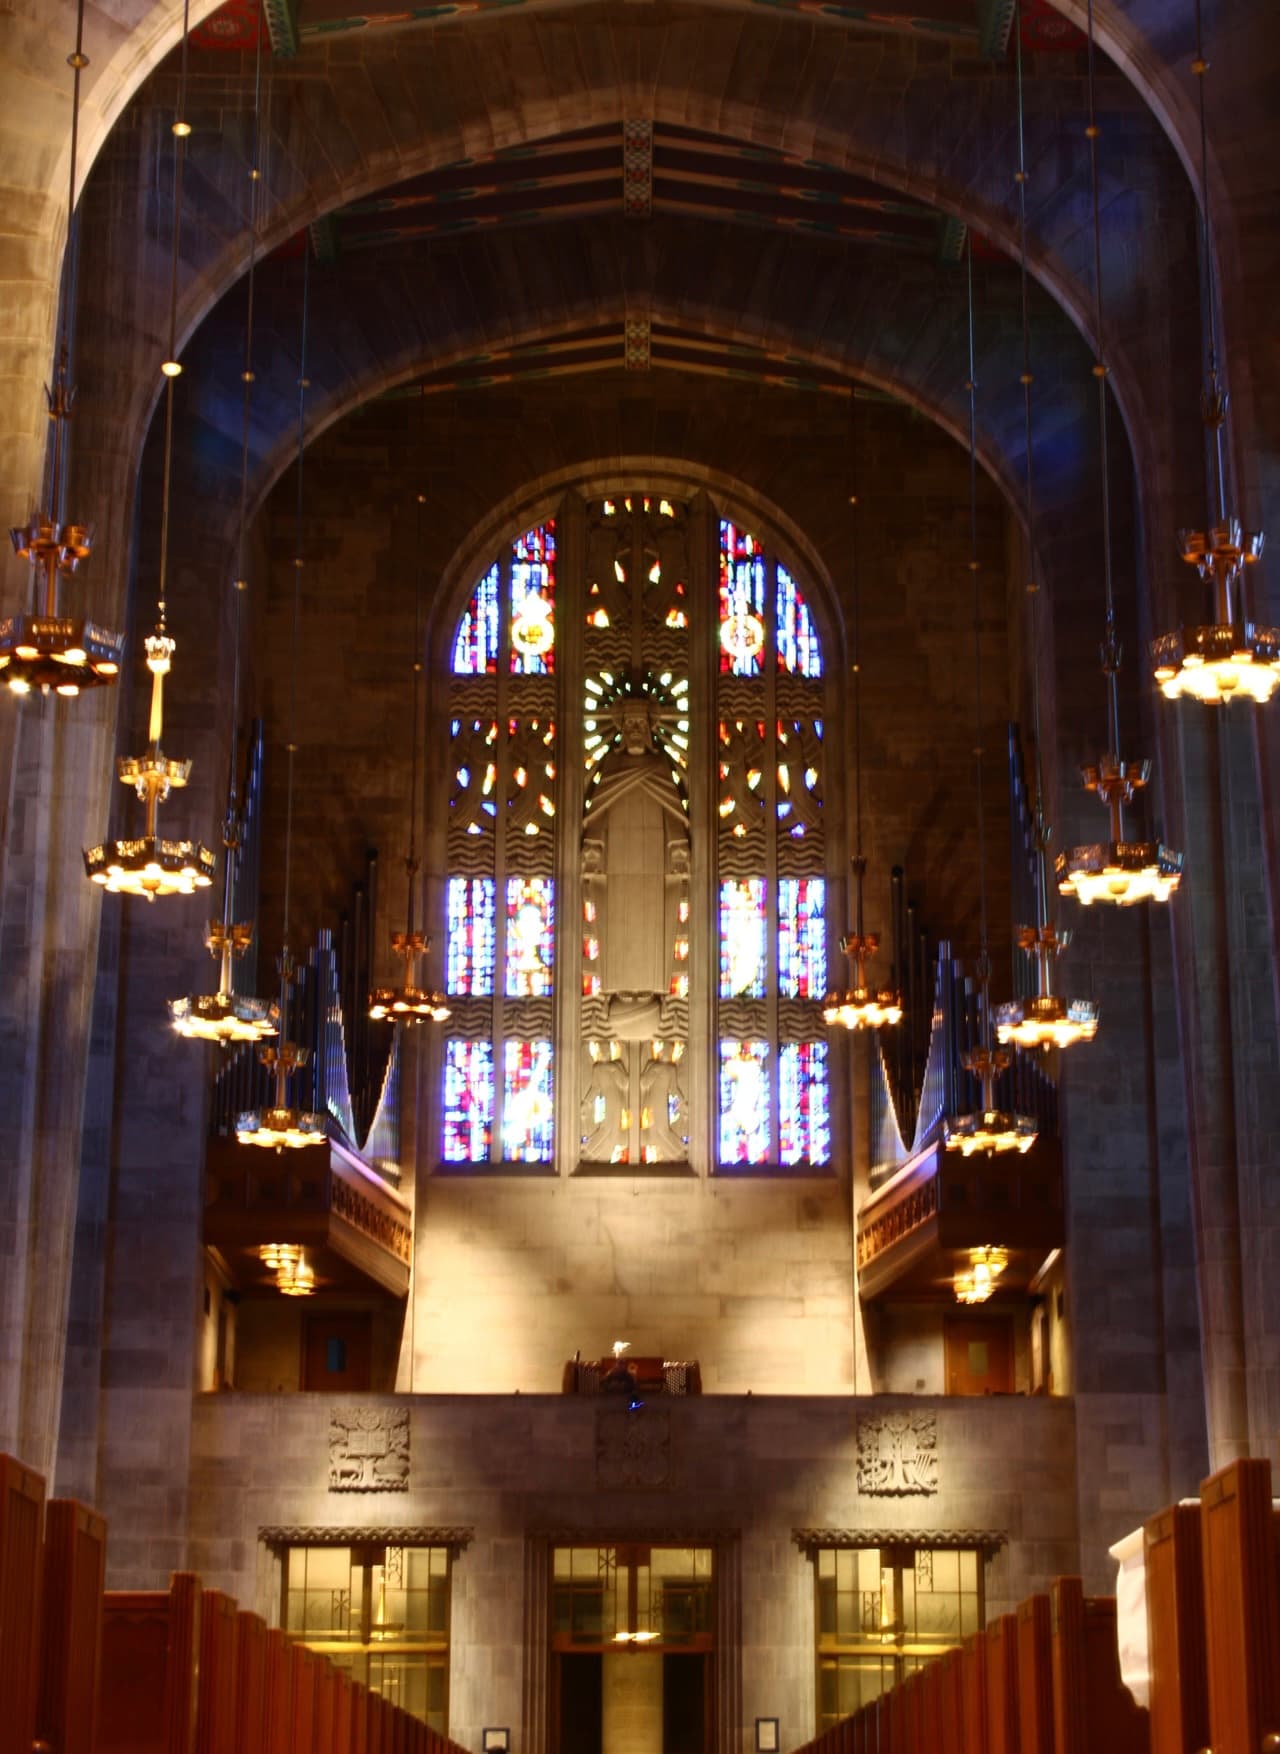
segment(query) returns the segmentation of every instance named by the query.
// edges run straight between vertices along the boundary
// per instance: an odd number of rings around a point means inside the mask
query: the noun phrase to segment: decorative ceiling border
[[[404,1527],[273,1525],[258,1528],[258,1540],[272,1548],[300,1546],[342,1546],[373,1544],[402,1547],[445,1546],[455,1553],[462,1551],[473,1541],[475,1532],[472,1526],[420,1526]]]
[[[988,1559],[1008,1543],[1007,1532],[987,1530],[841,1529],[825,1528],[802,1528],[792,1530],[792,1540],[809,1556],[821,1549],[841,1550],[892,1546],[941,1549],[980,1549]]]

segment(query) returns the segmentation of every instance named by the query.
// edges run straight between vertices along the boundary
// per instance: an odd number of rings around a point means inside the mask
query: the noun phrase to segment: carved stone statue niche
[[[682,791],[673,773],[673,757],[660,747],[655,720],[662,707],[630,686],[599,716],[613,719],[614,741],[588,786],[582,852],[585,924],[583,1156],[590,1161],[633,1162],[681,1161],[688,1153],[682,1063],[688,1024],[686,972],[688,963],[689,830]]]

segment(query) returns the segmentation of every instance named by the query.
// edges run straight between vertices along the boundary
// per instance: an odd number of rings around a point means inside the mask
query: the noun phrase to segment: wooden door
[[[307,1315],[304,1326],[302,1388],[308,1391],[367,1391],[371,1385],[371,1315],[367,1312],[340,1312],[315,1312]]]
[[[1014,1392],[1014,1350],[1012,1324],[1008,1317],[953,1316],[944,1319],[944,1338],[947,1394],[973,1396]]]

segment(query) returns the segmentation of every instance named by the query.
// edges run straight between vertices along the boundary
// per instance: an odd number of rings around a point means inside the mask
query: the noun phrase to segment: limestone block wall
[[[359,1397],[208,1395],[195,1399],[188,1559],[206,1581],[278,1621],[279,1569],[257,1535],[263,1527],[469,1527],[474,1533],[454,1567],[450,1733],[468,1747],[478,1747],[483,1724],[510,1724],[523,1754],[542,1748],[545,1722],[537,1676],[545,1674],[545,1555],[548,1542],[570,1538],[585,1543],[638,1539],[716,1543],[720,1563],[721,1703],[729,1702],[738,1738],[720,1745],[748,1754],[754,1717],[779,1716],[783,1746],[794,1746],[813,1733],[815,1642],[813,1568],[792,1537],[801,1528],[921,1531],[994,1530],[1008,1539],[986,1568],[987,1615],[994,1616],[1081,1562],[1074,1493],[1075,1408],[1068,1400],[749,1396],[658,1399],[633,1415],[609,1399],[516,1393],[502,1396]],[[328,1489],[330,1414],[356,1406],[410,1410],[409,1490],[342,1494]],[[857,1420],[902,1410],[934,1416],[937,1433],[937,1491],[929,1495],[877,1496],[858,1492]]]
[[[412,1310],[405,1332],[411,1391],[432,1393],[557,1391],[565,1360],[605,1356],[614,1340],[629,1340],[634,1354],[699,1360],[707,1392],[835,1394],[856,1388],[853,1351],[855,1308],[848,1185],[836,1179],[790,1181],[676,1178],[436,1178],[426,1180],[419,1214]]]

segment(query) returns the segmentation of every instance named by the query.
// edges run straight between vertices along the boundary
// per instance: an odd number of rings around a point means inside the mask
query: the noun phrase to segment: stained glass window
[[[763,997],[766,989],[768,917],[765,880],[752,879],[722,881],[720,901],[720,995],[725,998],[737,996]]]
[[[455,1163],[482,1162],[489,1158],[492,1136],[495,1088],[492,1044],[488,1041],[470,1042],[451,1038],[445,1045],[444,1086],[444,1160]]]
[[[783,997],[815,1000],[823,998],[827,985],[825,910],[825,881],[821,878],[788,878],[780,880],[778,899],[778,967],[779,991]]]
[[[552,991],[554,952],[553,884],[550,878],[508,878],[506,894],[506,994],[510,997],[537,997]]]
[[[495,884],[492,878],[455,877],[449,879],[447,891],[447,929],[446,984],[450,995],[492,995],[495,969]]]
[[[830,1128],[826,1042],[784,1043],[779,1056],[779,1117],[781,1161],[785,1166],[805,1161],[822,1165],[830,1160]]]
[[[780,563],[777,568],[776,619],[778,668],[810,678],[819,678],[822,672],[819,642],[805,601],[794,580]]]
[[[768,1063],[769,1043],[758,1040],[739,1041],[721,1040],[720,1046],[719,1091],[719,1159],[722,1164],[763,1164],[769,1161],[772,1149]]]
[[[512,549],[511,584],[511,674],[516,675],[548,674],[554,669],[556,549],[555,524],[550,520],[517,537]]]
[[[509,1040],[504,1043],[504,1100],[502,1134],[503,1158],[509,1161],[543,1162],[552,1159],[554,1140],[552,1074],[552,1044],[545,1040],[523,1041]]]
[[[764,608],[766,596],[766,565],[764,553],[756,538],[727,520],[721,520],[719,661],[721,673],[757,677],[761,672],[761,658],[764,642]]]
[[[455,641],[452,666],[454,673],[466,675],[496,674],[499,644],[499,569],[496,563],[480,581],[473,596],[458,625]]]

